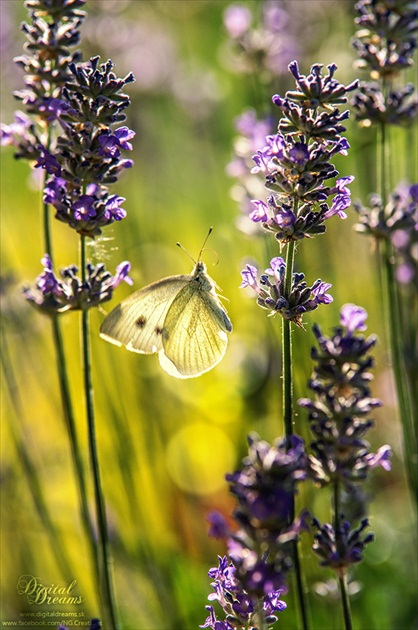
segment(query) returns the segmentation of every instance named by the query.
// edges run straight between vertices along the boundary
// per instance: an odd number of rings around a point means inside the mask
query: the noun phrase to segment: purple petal
[[[347,328],[347,332],[351,334],[356,330],[362,331],[367,328],[365,322],[368,316],[367,311],[361,307],[351,303],[347,303],[341,308],[340,315],[340,323]]]

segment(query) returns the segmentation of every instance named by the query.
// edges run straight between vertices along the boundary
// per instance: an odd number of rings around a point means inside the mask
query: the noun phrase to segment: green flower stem
[[[394,258],[393,248],[390,240],[386,240],[380,248],[383,270],[384,294],[386,299],[385,310],[388,329],[392,363],[399,408],[399,413],[403,431],[403,438],[405,465],[409,482],[416,501],[418,501],[418,449],[416,429],[414,417],[414,408],[409,387],[408,373],[403,352],[404,344],[404,339],[398,285],[395,277]],[[383,207],[386,207],[391,181],[391,171],[389,163],[389,140],[387,136],[385,124],[380,126],[380,166],[379,177],[380,191]],[[383,89],[388,89],[384,84]]]
[[[57,372],[59,382],[63,413],[71,450],[72,461],[78,490],[80,515],[82,525],[89,547],[97,584],[99,579],[98,566],[98,558],[89,511],[84,468],[76,430],[76,424],[70,390],[64,346],[61,328],[60,314],[55,314],[51,318],[53,341],[55,349]],[[52,242],[50,220],[50,206],[43,202],[43,223],[45,252],[49,254],[52,262]],[[43,181],[45,186],[46,174]]]
[[[68,376],[61,329],[60,315],[52,315],[52,322],[53,338],[56,352],[57,364],[57,369],[59,381],[63,411],[70,444],[72,459],[78,490],[80,514],[81,520],[86,538],[88,542],[97,584],[99,581],[99,563],[94,533],[89,512],[85,474],[83,462],[77,434],[72,402],[70,393]]]
[[[92,376],[91,354],[89,324],[89,312],[87,308],[81,312],[81,335],[83,370],[86,411],[87,418],[89,451],[93,480],[98,537],[101,596],[104,615],[104,629],[109,630],[114,630],[118,627],[111,572],[111,562],[105,502],[102,488],[97,445],[96,434]],[[81,272],[82,282],[86,282],[86,237],[81,235],[80,250]]]
[[[288,440],[293,433],[293,388],[292,365],[292,356],[291,323],[288,319],[282,318],[282,347],[283,369],[283,412],[286,438],[287,436]],[[290,241],[287,248],[286,265],[285,288],[285,295],[290,295],[293,275],[294,253],[294,241]]]
[[[49,205],[43,202],[43,226],[44,248],[44,252],[49,254],[51,261],[53,260],[52,241],[51,231],[50,210]],[[48,134],[45,146],[49,151],[51,147],[52,131],[51,125],[48,128]],[[44,190],[47,178],[46,172],[44,172],[43,180],[42,185],[42,191]]]
[[[352,630],[352,622],[346,574],[338,574],[338,581],[342,606],[343,609],[344,625],[345,630]],[[341,511],[340,506],[340,483],[335,480],[333,487],[333,510],[334,530],[336,538],[336,544],[338,549],[338,540],[340,525],[340,515]]]
[[[283,376],[283,414],[285,429],[285,433],[287,441],[290,447],[290,439],[293,433],[293,389],[292,356],[291,323],[288,319],[282,318],[282,354]],[[308,630],[309,625],[308,623],[307,606],[303,582],[301,565],[299,555],[298,543],[294,540],[293,545],[293,554],[298,600],[302,626],[303,630]],[[295,247],[294,241],[291,241],[287,247],[285,285],[285,294],[290,295],[293,276],[293,270]],[[289,518],[290,522],[294,520],[295,514],[295,506],[294,497],[292,497],[292,503]]]
[[[342,575],[339,575],[338,578],[339,587],[343,610],[344,620],[344,626],[345,630],[352,630],[353,626],[352,623],[350,607],[347,584],[346,574]]]
[[[405,464],[409,482],[416,500],[418,500],[418,453],[416,429],[414,421],[414,412],[408,384],[408,377],[403,354],[403,346],[404,342],[400,312],[399,299],[394,271],[391,243],[387,241],[384,244],[382,255],[385,274],[384,278],[386,293],[386,309],[393,371],[398,400],[399,411],[403,432],[403,442],[405,457]]]
[[[293,540],[294,556],[294,562],[296,582],[297,592],[302,628],[304,630],[308,630],[309,626],[308,617],[308,609],[305,594],[305,589],[303,580],[302,569],[299,555],[298,542]]]
[[[257,630],[268,630],[266,623],[265,615],[263,610],[263,606],[262,599],[258,599],[257,602],[256,606],[257,618]]]

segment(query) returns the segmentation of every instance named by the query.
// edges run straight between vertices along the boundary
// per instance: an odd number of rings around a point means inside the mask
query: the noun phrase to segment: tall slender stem
[[[386,287],[386,307],[392,363],[399,408],[399,413],[403,431],[403,439],[405,455],[405,464],[410,485],[416,500],[418,500],[418,458],[417,437],[414,419],[414,413],[411,395],[408,385],[408,377],[404,361],[403,348],[403,339],[399,300],[394,271],[391,246],[390,242],[385,242],[382,254],[384,269],[384,279]]]
[[[345,630],[352,630],[352,622],[346,574],[338,574],[338,581],[342,606],[343,610],[344,626]],[[340,526],[340,495],[341,489],[339,481],[335,481],[333,487],[333,523],[336,540],[337,550],[339,546]]]
[[[52,333],[56,356],[56,363],[64,418],[70,444],[72,459],[78,491],[81,523],[89,546],[93,567],[97,583],[99,579],[97,552],[89,512],[84,467],[78,440],[74,413],[70,390],[66,359],[61,327],[60,314],[54,314],[51,318]],[[44,251],[48,253],[52,262],[52,238],[50,220],[50,206],[43,201],[43,219]],[[49,149],[51,141],[51,129],[49,126],[47,145]],[[44,175],[44,187],[45,187],[46,175]]]
[[[92,378],[92,372],[89,321],[89,311],[86,309],[81,312],[81,338],[83,367],[84,387],[88,434],[89,453],[93,480],[98,535],[100,578],[102,602],[105,619],[104,627],[108,630],[117,630],[117,620],[111,572],[111,559],[109,547],[109,541],[105,502],[102,488],[99,463],[96,434],[94,402]],[[81,236],[80,247],[81,274],[82,282],[86,283],[86,237]]]
[[[285,433],[288,445],[290,448],[290,439],[293,433],[293,389],[292,356],[291,322],[282,317],[282,354],[283,376],[283,414],[285,429]],[[293,554],[296,582],[298,600],[302,626],[303,630],[307,630],[309,626],[308,622],[307,607],[303,582],[301,566],[297,541],[293,541]],[[295,246],[292,240],[287,247],[285,286],[285,296],[290,295],[292,284]],[[292,522],[295,516],[295,501],[293,495],[289,516],[289,521]]]
[[[267,627],[265,614],[263,610],[263,604],[261,599],[259,599],[257,603],[257,607],[256,609],[258,614],[257,615],[257,629],[260,630],[267,630]]]
[[[67,369],[59,315],[53,315],[52,322],[53,338],[57,356],[57,369],[60,387],[61,397],[65,421],[70,443],[72,458],[78,490],[80,505],[80,517],[89,547],[97,583],[99,583],[99,563],[94,533],[89,513],[85,473],[77,434],[72,402],[70,393]]]
[[[418,501],[418,444],[414,416],[414,411],[405,359],[403,351],[404,345],[399,291],[395,276],[393,247],[390,240],[386,239],[380,249],[383,271],[383,279],[385,286],[383,293],[387,299],[385,307],[395,384],[398,399],[399,411],[402,426],[406,468],[409,482],[416,501]],[[389,143],[386,131],[386,126],[382,124],[380,130],[380,172],[378,178],[383,209],[386,206],[391,179],[391,170],[388,165],[389,159]]]
[[[347,583],[346,574],[338,576],[338,580],[341,598],[343,610],[344,622],[344,626],[345,630],[353,630],[350,606]]]
[[[291,322],[283,317],[282,322],[282,330],[283,384],[283,412],[286,438],[287,436],[288,440],[293,433],[293,387],[292,362]],[[294,240],[288,244],[286,262],[285,295],[290,295],[293,275],[294,251]]]
[[[53,253],[52,242],[51,229],[50,210],[49,205],[43,202],[43,228],[44,248],[44,252],[49,254],[51,261],[53,261]],[[52,129],[50,125],[48,128],[48,133],[46,143],[46,147],[49,151],[51,146],[52,133]],[[44,172],[42,190],[45,188],[46,181],[47,177],[46,172]]]

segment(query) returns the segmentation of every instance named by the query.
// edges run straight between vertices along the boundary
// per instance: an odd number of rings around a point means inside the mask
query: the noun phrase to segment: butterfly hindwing
[[[149,285],[131,295],[111,311],[102,324],[99,334],[106,340],[119,345],[124,345],[128,350],[147,354],[154,353],[162,349],[163,345],[162,339],[166,315],[173,301],[178,294],[189,282],[191,276],[183,275],[169,277]]]
[[[160,354],[160,362],[163,368],[171,374],[181,378],[187,378],[200,375],[215,366],[224,356],[228,342],[226,332],[232,331],[232,325],[223,307],[211,286],[207,282],[208,278],[205,274],[202,281],[201,276],[197,275],[178,294],[168,310],[164,323],[163,350]]]

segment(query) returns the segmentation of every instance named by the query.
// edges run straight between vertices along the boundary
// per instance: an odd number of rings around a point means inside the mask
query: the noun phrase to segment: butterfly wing
[[[150,354],[162,350],[163,346],[162,339],[166,315],[179,292],[190,282],[191,276],[179,275],[166,278],[149,285],[134,293],[124,300],[110,312],[101,325],[100,332],[101,337],[110,342],[120,346],[124,346],[129,350],[140,353]]]
[[[203,288],[197,278],[193,278],[178,294],[169,308],[164,322],[163,349],[159,354],[160,364],[169,374],[178,378],[185,378],[196,377],[212,369],[224,356],[228,344],[227,332],[231,332],[232,325],[223,307],[214,291]]]

